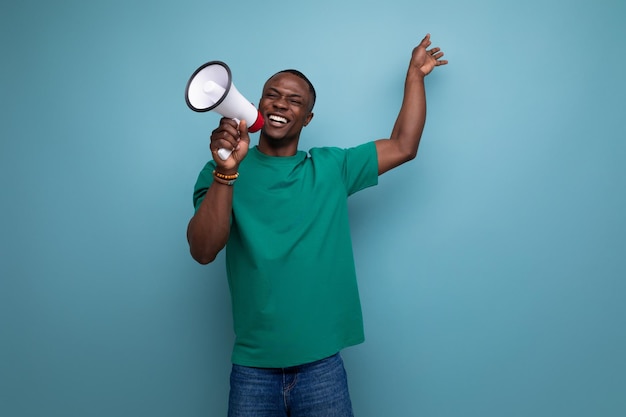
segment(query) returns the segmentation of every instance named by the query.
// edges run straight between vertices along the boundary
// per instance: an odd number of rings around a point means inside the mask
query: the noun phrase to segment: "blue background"
[[[389,135],[400,105],[404,77],[412,49],[428,31],[451,62],[427,77],[428,120],[417,160],[381,177],[380,185],[357,194],[350,201],[355,251],[368,341],[344,352],[356,414],[361,417],[386,416],[626,416],[626,152],[624,118],[626,114],[626,3],[622,1],[386,1],[245,2],[27,0],[1,3],[0,18],[0,190],[2,197],[0,224],[0,415],[9,417],[54,416],[214,416],[225,415],[232,334],[228,291],[222,257],[204,268],[190,258],[184,231],[192,213],[191,192],[198,173],[208,158],[208,138],[220,115],[192,113],[184,103],[184,87],[191,73],[206,61],[220,59],[231,65],[238,90],[256,103],[264,80],[278,70],[295,66],[312,78],[319,95],[313,122],[303,133],[301,148],[324,145],[350,146]]]

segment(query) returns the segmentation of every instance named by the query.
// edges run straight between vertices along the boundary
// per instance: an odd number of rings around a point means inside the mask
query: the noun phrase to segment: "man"
[[[347,197],[357,191],[376,184],[378,176],[416,157],[426,115],[424,79],[436,66],[448,64],[439,48],[428,49],[432,43],[428,34],[413,51],[405,82],[403,102],[389,139],[381,139],[348,149],[324,147],[311,149],[308,154],[298,149],[301,130],[312,121],[315,91],[309,80],[299,71],[287,70],[274,74],[264,86],[258,109],[266,120],[257,146],[251,147],[246,123],[223,118],[211,136],[212,159],[200,173],[194,192],[195,213],[188,225],[188,240],[193,258],[202,264],[211,263],[225,246],[236,339],[233,349],[229,416],[353,416],[344,367],[339,352],[364,340],[362,320],[348,222]],[[217,157],[217,149],[233,149],[227,161]]]

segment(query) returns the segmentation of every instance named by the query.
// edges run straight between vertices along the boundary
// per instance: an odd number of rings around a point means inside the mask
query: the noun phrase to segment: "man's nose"
[[[275,98],[272,103],[274,107],[283,109],[287,108],[287,100],[285,96],[279,96]]]

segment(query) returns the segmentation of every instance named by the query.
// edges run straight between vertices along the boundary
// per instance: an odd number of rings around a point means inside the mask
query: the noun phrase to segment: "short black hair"
[[[314,87],[310,80],[300,71],[295,69],[287,69],[280,71],[274,75],[284,73],[288,73],[297,76],[302,79],[308,84],[309,90],[312,96],[313,101],[311,105],[311,110],[313,109],[316,99],[316,92]]]

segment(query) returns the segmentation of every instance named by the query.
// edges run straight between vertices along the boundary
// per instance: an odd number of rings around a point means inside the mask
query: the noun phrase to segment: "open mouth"
[[[288,120],[284,117],[272,114],[268,116],[268,119],[272,122],[280,124],[287,124]]]

